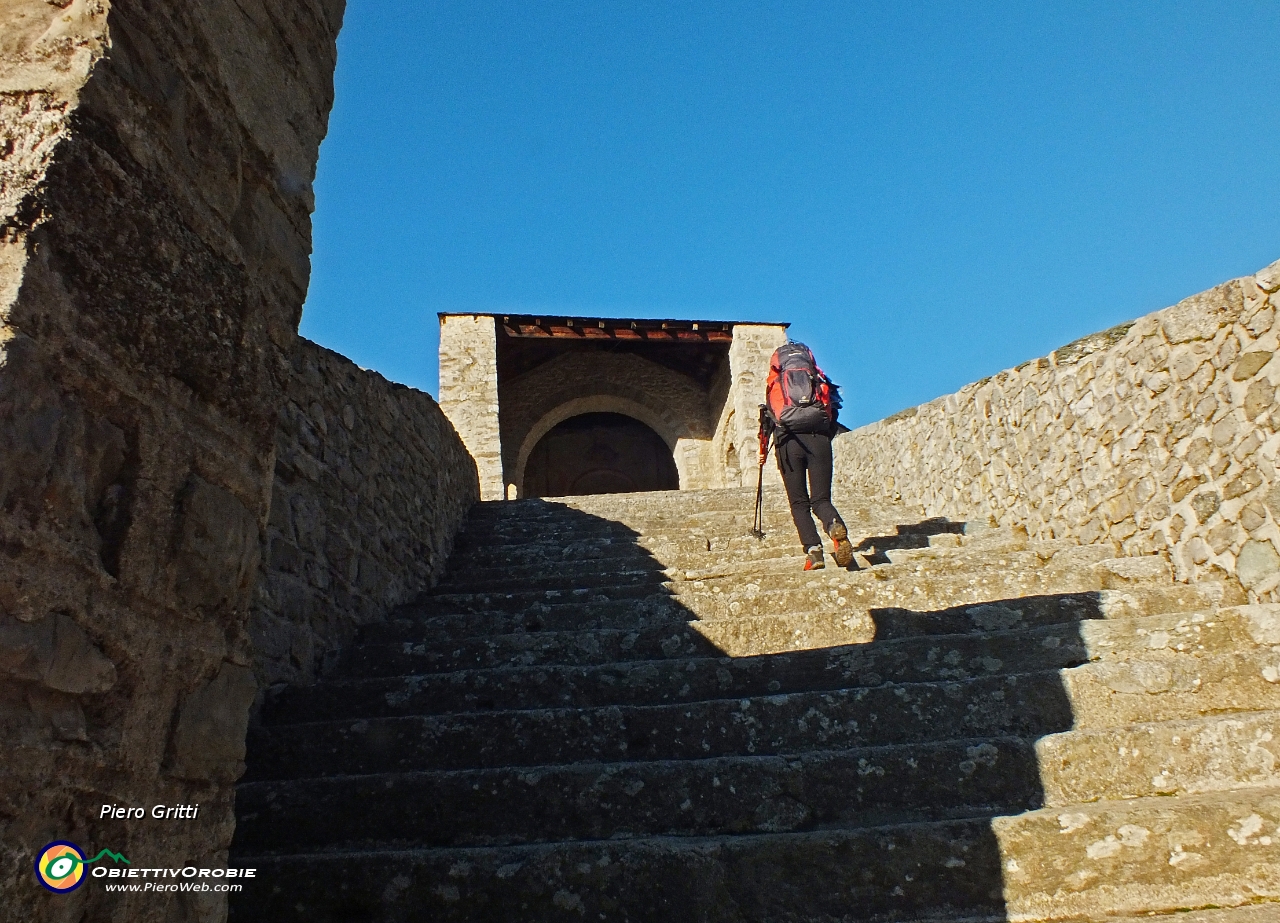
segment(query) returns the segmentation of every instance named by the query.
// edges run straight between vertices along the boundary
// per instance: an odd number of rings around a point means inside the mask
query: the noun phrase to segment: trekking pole
[[[761,461],[758,468],[758,479],[753,526],[751,534],[759,540],[763,540],[765,536],[763,529],[763,476],[764,462]]]
[[[769,415],[767,405],[761,404],[759,409],[760,413],[760,426],[761,456],[758,469],[758,478],[752,534],[758,540],[763,540],[765,536],[763,529],[763,469],[773,442],[774,432],[772,425],[772,419]]]

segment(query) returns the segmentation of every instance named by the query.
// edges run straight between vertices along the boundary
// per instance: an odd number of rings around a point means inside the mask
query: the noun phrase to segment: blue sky
[[[395,380],[436,394],[437,310],[788,321],[846,393],[845,423],[870,422],[1280,258],[1280,4],[1270,2],[1048,3],[565,2],[523,3],[349,0],[339,44],[336,102],[319,163],[312,280],[301,333]]]

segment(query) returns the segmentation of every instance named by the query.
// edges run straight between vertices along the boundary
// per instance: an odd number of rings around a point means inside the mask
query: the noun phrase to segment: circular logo
[[[56,841],[48,844],[40,851],[35,862],[35,872],[41,884],[47,889],[56,893],[66,893],[74,890],[82,884],[85,876],[84,863],[86,858],[77,845],[66,841]]]

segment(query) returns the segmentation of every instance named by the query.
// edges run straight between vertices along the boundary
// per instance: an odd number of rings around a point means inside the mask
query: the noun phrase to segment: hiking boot
[[[854,549],[848,538],[846,526],[837,519],[832,525],[829,535],[835,544],[835,549],[833,553],[834,560],[839,567],[846,568],[853,562]]]
[[[824,553],[821,545],[816,545],[807,549],[807,555],[804,567],[805,571],[825,568]]]

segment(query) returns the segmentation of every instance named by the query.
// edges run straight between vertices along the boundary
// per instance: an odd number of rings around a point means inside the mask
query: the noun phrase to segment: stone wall
[[[504,499],[505,493],[502,464],[502,445],[499,424],[496,327],[493,315],[440,315],[439,371],[439,398],[441,407],[453,423],[475,461],[479,472],[481,495],[484,500]]]
[[[733,329],[733,340],[730,350],[731,383],[716,430],[715,444],[718,457],[724,457],[723,470],[730,473],[735,467],[726,459],[730,450],[736,454],[738,462],[736,467],[744,487],[754,483],[758,469],[759,406],[764,400],[770,360],[775,349],[787,341],[786,328],[778,325],[738,324]],[[775,490],[781,488],[781,478],[771,456],[764,475]],[[726,481],[725,486],[736,486]]]
[[[1074,537],[1083,542],[1111,541],[1128,554],[1165,553],[1183,580],[1225,572],[1238,578],[1254,601],[1280,601],[1280,481],[1275,470],[1280,443],[1280,361],[1274,359],[1280,337],[1280,261],[1253,276],[1232,281],[1135,321],[1074,343],[1050,355],[837,438],[837,476],[854,487],[886,493],[922,507],[928,515],[1024,524],[1033,537]]]
[[[342,0],[9,0],[0,6],[0,371],[0,686],[0,920],[219,920],[225,909],[219,894],[111,895],[91,884],[61,897],[41,890],[32,871],[37,849],[57,838],[124,853],[136,867],[222,864],[233,826],[230,784],[242,770],[245,725],[255,689],[247,622],[270,491],[279,379],[284,375],[309,277],[311,181],[329,110]],[[113,821],[100,815],[102,804],[142,807],[199,803],[197,821]]]
[[[277,428],[275,478],[265,550],[250,625],[260,684],[314,680],[325,656],[347,642],[358,625],[373,621],[433,585],[452,549],[453,537],[479,493],[476,465],[432,396],[391,382],[320,346],[299,337]]]

